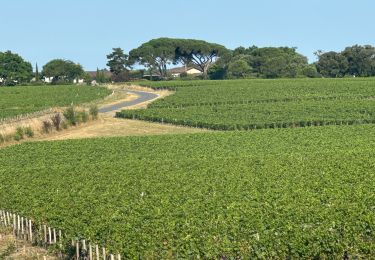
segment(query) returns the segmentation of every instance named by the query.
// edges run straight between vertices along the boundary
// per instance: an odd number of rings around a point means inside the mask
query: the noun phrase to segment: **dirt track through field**
[[[173,92],[165,91],[155,91],[136,86],[132,86],[131,89],[116,90],[120,93],[128,93],[128,98],[104,105],[99,109],[100,115],[99,119],[77,127],[73,127],[66,131],[56,132],[50,135],[45,135],[37,140],[54,140],[75,139],[100,137],[123,136],[135,136],[154,135],[175,134],[179,134],[203,132],[207,132],[208,130],[199,129],[187,127],[177,126],[166,124],[154,123],[137,120],[132,120],[115,118],[115,112],[125,109],[133,109],[146,108],[149,103],[159,98],[162,98],[171,94]]]
[[[121,90],[121,91],[136,95],[137,97],[136,99],[132,100],[125,101],[114,104],[109,105],[101,108],[99,110],[100,113],[106,113],[115,111],[140,104],[143,103],[154,100],[160,96],[159,94],[142,91],[134,90]]]

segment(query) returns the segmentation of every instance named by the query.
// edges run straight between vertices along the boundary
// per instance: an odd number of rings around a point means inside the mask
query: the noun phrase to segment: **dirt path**
[[[98,120],[89,122],[90,123],[80,126],[71,128],[67,131],[57,132],[43,137],[38,140],[55,140],[74,139],[118,136],[130,136],[153,135],[176,134],[207,132],[209,130],[198,129],[194,128],[149,122],[137,120],[132,120],[113,117],[117,111],[121,111],[123,109],[137,109],[146,108],[148,104],[159,98],[165,97],[173,93],[173,92],[163,90],[161,91],[157,91],[137,86],[129,86],[125,89],[119,90],[118,91],[128,92],[128,98],[102,106],[99,110],[100,116]]]
[[[148,92],[135,90],[130,90],[124,89],[126,90],[120,90],[122,91],[128,93],[126,94],[134,95],[137,97],[136,98],[132,100],[128,100],[105,106],[99,109],[100,114],[101,113],[106,113],[116,111],[127,108],[128,107],[137,106],[137,105],[157,99],[159,96],[159,94],[155,93]]]
[[[29,139],[29,141],[39,141],[73,139],[120,136],[131,136],[154,135],[177,134],[181,134],[203,132],[207,132],[208,130],[187,127],[177,126],[166,124],[155,123],[137,120],[119,119],[114,117],[116,111],[119,111],[123,109],[139,109],[146,108],[149,103],[159,98],[165,97],[173,93],[173,92],[163,90],[161,91],[157,91],[137,86],[126,86],[126,89],[121,88],[116,91],[116,93],[127,93],[126,97],[119,100],[104,104],[99,108],[100,114],[99,119],[77,127],[71,127],[68,131],[55,132],[48,135],[44,135],[34,139]]]

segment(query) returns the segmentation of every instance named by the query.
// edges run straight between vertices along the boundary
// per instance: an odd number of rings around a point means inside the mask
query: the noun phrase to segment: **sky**
[[[106,56],[115,47],[120,47],[127,52],[145,42],[154,38],[163,37],[200,39],[221,44],[231,49],[241,46],[247,47],[254,45],[261,47],[270,46],[281,46],[298,47],[298,52],[308,57],[311,63],[315,60],[314,52],[318,50],[329,51],[339,51],[348,46],[356,44],[368,44],[375,45],[375,28],[374,24],[375,0],[197,0],[25,0],[0,0],[0,51],[10,50],[20,55],[35,66],[35,62],[41,67],[50,60],[57,58],[68,59],[81,64],[87,70],[106,67]]]

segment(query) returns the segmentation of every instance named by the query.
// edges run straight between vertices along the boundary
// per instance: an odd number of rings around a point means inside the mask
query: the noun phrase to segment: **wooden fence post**
[[[19,238],[19,234],[21,229],[21,220],[19,215],[17,215],[17,234]]]
[[[16,236],[17,225],[16,222],[16,216],[17,215],[13,214],[13,228],[14,236]]]
[[[29,220],[29,238],[31,242],[33,242],[33,238],[32,227],[32,222],[33,221]]]
[[[48,243],[51,244],[52,244],[52,236],[51,227],[48,227]]]
[[[87,250],[86,245],[86,241],[84,240],[82,240],[82,248],[85,252]]]
[[[3,211],[1,209],[0,214],[0,223],[4,225],[4,226],[8,226],[6,224],[6,219],[4,218],[4,214],[5,215]]]
[[[11,217],[9,212],[7,212],[7,214],[8,226],[9,226],[11,221]]]
[[[79,242],[77,239],[76,246],[76,259],[79,260],[80,255],[79,248]]]
[[[21,236],[23,240],[24,238],[24,218],[23,217],[19,218],[21,219]]]
[[[61,250],[62,248],[62,233],[60,229],[58,232],[59,240],[59,244]]]
[[[56,234],[56,230],[57,229],[53,228],[53,244],[56,244],[57,240]]]
[[[44,235],[44,242],[46,245],[48,241],[47,240],[47,229],[46,225],[43,225]]]
[[[29,222],[27,218],[24,219],[25,223],[25,232],[24,230],[25,234],[26,240],[29,240],[29,231],[28,233],[29,229]]]
[[[103,246],[102,250],[103,254],[103,260],[106,260],[106,250]]]
[[[89,244],[89,260],[93,260],[93,254],[91,242]]]
[[[99,246],[97,245],[95,246],[96,252],[96,259],[99,260],[100,260]]]

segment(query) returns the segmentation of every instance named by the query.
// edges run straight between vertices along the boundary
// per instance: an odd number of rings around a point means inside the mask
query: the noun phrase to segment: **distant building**
[[[54,78],[55,77],[47,77],[45,75],[42,79],[43,82],[48,83],[52,83],[52,82]]]
[[[105,69],[104,70],[100,70],[100,72],[102,72],[106,78],[112,78],[112,74],[113,76],[112,72],[109,71]],[[97,72],[98,71],[86,71],[86,73],[90,75],[93,80],[96,80]]]
[[[194,76],[195,75],[201,75],[202,73],[201,71],[195,68],[191,67],[176,67],[178,68],[173,68],[168,70],[168,72],[172,77],[176,78],[181,76],[181,74],[186,73],[188,75]]]
[[[160,73],[156,72],[152,72],[152,75],[149,71],[145,71],[143,75],[143,78],[146,79],[151,80],[151,79],[155,80],[159,80],[163,78],[161,76]]]
[[[84,79],[74,79],[73,82],[75,84],[83,84],[84,83]]]

